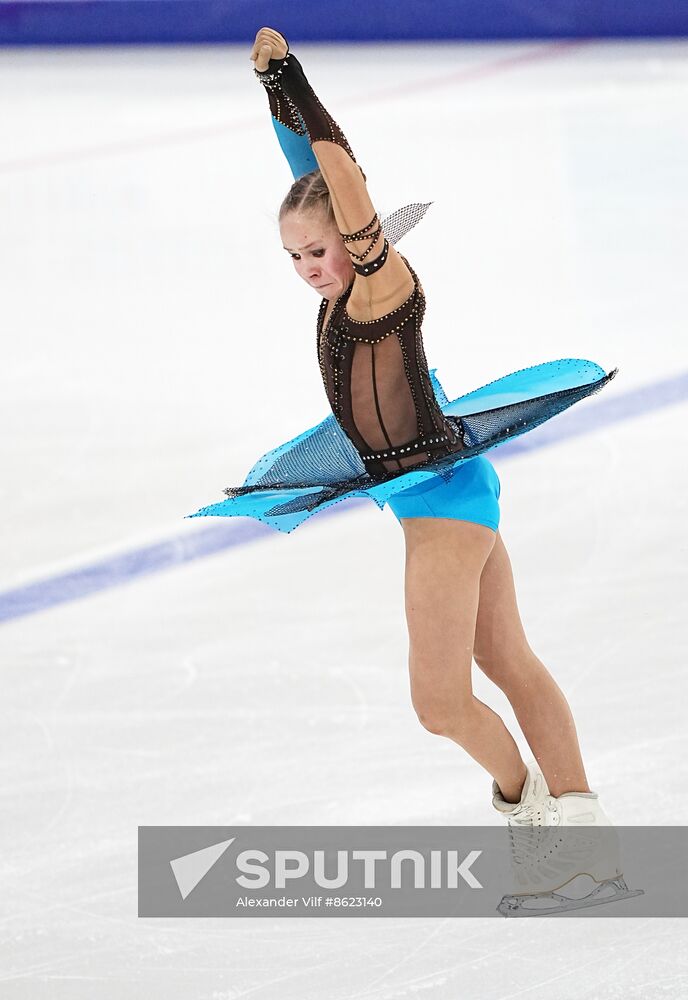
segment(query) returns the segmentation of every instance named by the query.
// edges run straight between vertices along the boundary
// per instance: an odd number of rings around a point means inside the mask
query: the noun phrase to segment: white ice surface
[[[489,778],[460,748],[421,729],[409,700],[403,596],[403,537],[391,512],[366,502],[257,541],[2,626],[1,996],[5,999],[354,1000],[554,997],[560,1000],[651,1000],[688,994],[684,922],[658,919],[537,920],[303,919],[157,920],[136,917],[136,826],[174,824],[494,824]],[[313,344],[317,299],[293,274],[276,232],[276,209],[290,181],[244,46],[177,49],[5,50],[0,61],[0,273],[2,277],[1,590],[210,523],[181,519],[239,483],[258,455],[327,415]],[[421,276],[427,297],[425,349],[450,398],[523,366],[561,357],[584,357],[620,371],[607,397],[687,371],[688,42],[298,47],[315,88],[346,131],[382,213],[417,199],[436,204],[401,248]],[[686,824],[686,518],[685,404],[676,404],[507,461],[490,452],[502,482],[502,524],[528,638],[571,701],[590,782],[616,824]],[[528,753],[507,700],[475,669],[475,693],[497,710]]]

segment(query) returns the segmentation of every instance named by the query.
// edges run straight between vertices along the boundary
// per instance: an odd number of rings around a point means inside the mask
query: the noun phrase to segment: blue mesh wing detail
[[[584,359],[566,358],[540,364],[512,372],[447,403],[445,412],[459,416],[527,401],[545,395],[550,395],[561,390],[567,390],[577,387],[588,387],[605,376],[605,370],[595,363]]]
[[[306,481],[309,485],[328,484],[353,479],[365,473],[365,467],[357,450],[336,421],[334,415],[330,414],[323,421],[263,455],[252,468],[246,478],[243,486],[266,487],[298,485]]]
[[[331,415],[320,423],[263,456],[252,469],[243,486],[225,490],[229,499],[203,508],[187,517],[212,515],[253,517],[281,531],[290,532],[314,513],[350,497],[369,497],[381,509],[393,494],[436,476],[448,480],[456,466],[538,426],[582,399],[598,392],[614,378],[618,368],[606,374],[600,366],[583,359],[562,359],[515,372],[450,401],[432,369],[430,373],[434,392],[443,412],[452,421],[461,419],[466,450],[434,460],[432,464],[374,479],[367,473],[357,451]]]

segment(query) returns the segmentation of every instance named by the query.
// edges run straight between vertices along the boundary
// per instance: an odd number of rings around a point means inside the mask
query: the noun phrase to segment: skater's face
[[[351,259],[336,226],[323,211],[314,210],[295,210],[287,213],[280,222],[280,232],[284,248],[290,254],[297,274],[324,298],[333,299],[343,294],[353,281],[354,273]]]

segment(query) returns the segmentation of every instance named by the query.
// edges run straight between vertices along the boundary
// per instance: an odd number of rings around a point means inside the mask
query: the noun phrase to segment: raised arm
[[[271,119],[278,141],[295,180],[306,174],[320,168],[312,150],[308,135],[300,122],[298,127],[303,131],[296,131],[279,120],[279,101],[274,97],[270,97]],[[250,57],[255,63],[255,67],[258,71],[256,75],[261,79],[261,71],[265,72],[269,69],[271,73],[279,69],[288,51],[287,41],[270,29],[260,29]],[[265,33],[269,33],[270,41],[264,41]]]
[[[338,227],[351,256],[355,271],[354,286],[347,304],[348,313],[357,320],[376,319],[396,308],[410,296],[414,287],[413,277],[398,253],[386,240],[381,230],[378,217],[368,192],[365,178],[341,129],[321,103],[306,78],[300,63],[289,49],[284,37],[270,28],[259,31],[251,55],[255,62],[256,74],[267,90],[273,120],[296,135],[307,137],[329,190]]]

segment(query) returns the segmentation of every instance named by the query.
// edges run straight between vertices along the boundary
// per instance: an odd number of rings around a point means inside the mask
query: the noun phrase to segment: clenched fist
[[[287,55],[288,47],[286,39],[279,33],[273,29],[263,27],[258,32],[251,51],[250,58],[254,63],[256,71],[263,72],[267,70],[270,59],[282,59]]]

